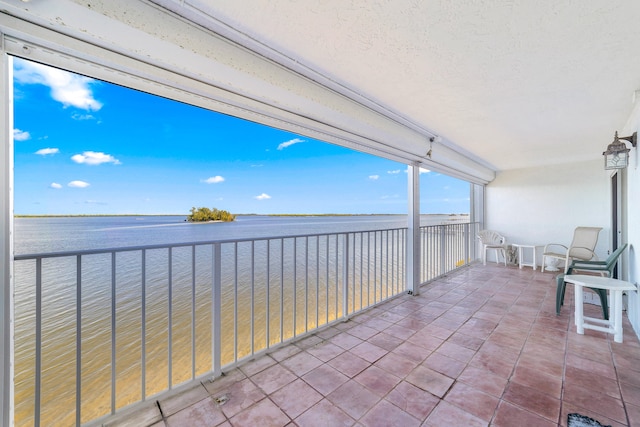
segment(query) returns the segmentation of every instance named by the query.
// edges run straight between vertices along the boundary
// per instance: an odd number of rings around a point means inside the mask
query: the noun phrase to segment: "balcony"
[[[401,295],[342,322],[330,325],[305,338],[270,352],[226,372],[224,376],[213,380],[204,379],[194,387],[170,397],[149,401],[146,407],[108,422],[109,426],[152,426],[231,425],[235,426],[336,425],[389,425],[390,419],[403,426],[440,426],[444,425],[493,426],[531,425],[540,426],[566,426],[568,413],[577,413],[594,418],[604,425],[623,426],[640,425],[640,344],[625,315],[623,344],[616,344],[611,335],[589,330],[578,336],[573,325],[573,295],[569,290],[561,316],[555,315],[555,283],[553,274],[492,264],[483,266],[476,263],[424,285],[419,296]],[[586,312],[593,316],[599,316],[599,306],[585,305]]]

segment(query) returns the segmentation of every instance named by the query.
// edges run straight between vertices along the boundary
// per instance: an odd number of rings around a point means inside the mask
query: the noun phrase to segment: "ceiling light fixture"
[[[622,140],[629,141],[634,149],[637,145],[637,132],[634,132],[631,136],[625,137],[618,137],[618,134],[616,130],[614,140],[611,144],[609,144],[606,150],[603,154],[605,162],[605,170],[619,169],[623,169],[627,167],[629,162],[629,152],[630,150]]]

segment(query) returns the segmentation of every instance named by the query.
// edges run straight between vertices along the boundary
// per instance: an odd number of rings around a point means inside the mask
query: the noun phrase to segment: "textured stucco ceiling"
[[[166,5],[173,3],[173,12],[193,11],[273,50],[392,111],[442,136],[445,142],[456,146],[500,170],[597,159],[611,140],[616,129],[622,130],[633,109],[633,93],[640,88],[640,1],[565,0],[492,0],[394,0],[320,0],[316,1],[272,0],[166,0],[153,2]]]

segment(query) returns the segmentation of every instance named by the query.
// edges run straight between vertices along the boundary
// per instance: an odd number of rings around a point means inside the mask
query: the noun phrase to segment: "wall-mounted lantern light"
[[[618,169],[623,169],[627,167],[629,162],[629,153],[630,149],[628,149],[625,143],[620,140],[625,140],[631,142],[632,146],[635,148],[637,144],[637,134],[635,131],[632,136],[624,137],[618,137],[618,134],[616,130],[614,140],[611,144],[609,144],[606,150],[603,154],[605,162],[605,170]]]

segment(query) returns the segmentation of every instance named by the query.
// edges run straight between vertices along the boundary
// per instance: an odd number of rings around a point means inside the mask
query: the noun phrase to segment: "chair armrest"
[[[548,252],[548,248],[554,246],[558,246],[564,248],[565,252],[568,251],[569,248],[567,246],[560,244],[555,243],[551,243],[546,245],[545,246],[543,251],[544,253]]]

